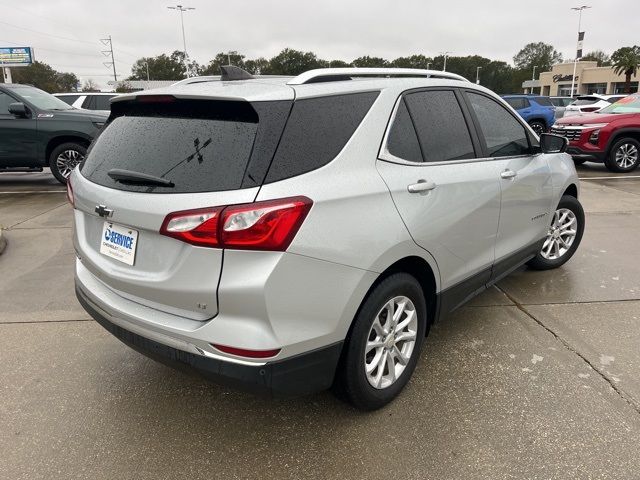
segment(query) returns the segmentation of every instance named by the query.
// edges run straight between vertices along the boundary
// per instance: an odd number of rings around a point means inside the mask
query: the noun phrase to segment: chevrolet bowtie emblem
[[[102,205],[97,205],[95,208],[95,212],[100,216],[106,218],[112,217],[113,213],[113,209],[108,209],[106,206]]]

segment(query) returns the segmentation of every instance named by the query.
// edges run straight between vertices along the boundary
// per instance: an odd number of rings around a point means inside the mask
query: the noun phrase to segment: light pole
[[[429,70],[430,66],[432,63],[433,62],[427,62],[427,66],[426,69]]]
[[[185,31],[184,27],[183,12],[196,9],[192,7],[187,7],[180,5],[170,6],[166,8],[170,9],[175,10],[180,12],[180,16],[182,32],[183,42],[184,61],[186,73],[187,77],[189,77],[188,59],[187,53]]]
[[[441,52],[440,54],[444,56],[444,60],[443,69],[442,71],[446,71],[446,66],[448,54],[453,53],[449,51],[446,52]]]
[[[583,5],[579,7],[572,7],[570,10],[579,11],[578,34],[578,45],[580,44],[581,40],[580,41],[581,19],[583,10],[591,8],[590,6]],[[573,97],[575,93],[574,87],[575,85],[575,81],[577,65],[578,58],[577,57],[577,51],[576,53],[576,57],[574,60],[574,64],[572,81],[571,92],[571,97]]]
[[[145,61],[146,70],[147,82],[151,81],[150,80],[149,69],[149,65],[147,61]]]
[[[482,66],[478,66],[477,68],[476,75],[476,84],[480,85],[479,73],[482,68]]]
[[[537,66],[533,66],[532,81],[535,81],[535,74]],[[534,92],[533,90],[534,88],[533,84],[529,90],[529,93],[533,94]]]

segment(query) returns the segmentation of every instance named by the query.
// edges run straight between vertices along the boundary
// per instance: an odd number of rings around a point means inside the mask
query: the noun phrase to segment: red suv
[[[570,142],[567,152],[571,154],[576,164],[580,164],[586,161],[603,162],[610,171],[617,172],[629,172],[637,168],[640,164],[640,93],[625,97],[617,102],[593,113],[567,117],[559,119],[552,127],[551,132],[566,137]]]

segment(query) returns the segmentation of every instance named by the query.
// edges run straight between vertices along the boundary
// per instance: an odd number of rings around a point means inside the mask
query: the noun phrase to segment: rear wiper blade
[[[176,185],[169,180],[164,178],[139,172],[121,169],[112,169],[106,174],[117,182],[129,184],[142,185],[151,185],[167,187],[173,187]]]

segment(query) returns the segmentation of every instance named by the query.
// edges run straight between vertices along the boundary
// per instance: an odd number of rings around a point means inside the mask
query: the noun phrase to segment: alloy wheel
[[[63,151],[57,156],[56,161],[56,166],[59,172],[64,178],[68,178],[74,168],[78,166],[84,159],[84,155],[76,150],[68,149]]]
[[[634,144],[630,143],[624,143],[619,146],[615,153],[615,162],[620,168],[627,169],[633,166],[638,163],[639,153],[638,148]]]
[[[552,222],[542,248],[541,255],[548,260],[557,260],[567,253],[570,249],[575,239],[578,230],[577,219],[573,211],[566,208],[559,208],[554,214]]]
[[[545,133],[545,127],[541,123],[535,122],[531,124],[531,126],[535,133],[539,136],[543,133]]]
[[[408,297],[398,296],[388,301],[377,314],[370,329],[365,349],[364,360],[365,374],[370,385],[377,389],[384,389],[394,384],[404,371],[411,358],[416,342],[418,323],[416,309],[413,303]]]

